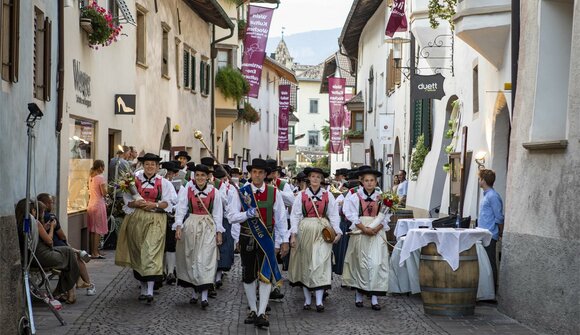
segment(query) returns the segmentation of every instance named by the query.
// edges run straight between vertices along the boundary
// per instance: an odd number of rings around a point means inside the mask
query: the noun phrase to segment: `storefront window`
[[[88,182],[90,169],[93,163],[94,157],[95,129],[95,122],[86,120],[75,119],[71,118],[69,122],[69,144],[68,148],[69,152],[69,159],[68,194],[67,213],[72,213],[86,210],[88,203]]]

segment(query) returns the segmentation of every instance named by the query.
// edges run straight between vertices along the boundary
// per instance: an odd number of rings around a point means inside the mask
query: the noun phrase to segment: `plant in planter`
[[[93,2],[88,6],[86,6],[81,9],[81,25],[86,27],[89,20],[91,28],[89,31],[88,27],[83,29],[87,30],[89,42],[89,46],[98,50],[98,46],[107,46],[117,41],[122,29],[122,25],[115,24],[112,14],[104,8],[99,6],[97,2]]]
[[[451,168],[450,163],[445,163],[442,167],[443,170],[447,173],[449,173]]]
[[[347,131],[344,135],[345,138],[360,138],[364,135],[362,131],[358,130],[350,129],[352,130]]]
[[[244,109],[240,110],[238,116],[243,120],[250,123],[256,123],[260,121],[260,114],[255,109],[249,102],[245,102],[244,105]]]
[[[219,69],[216,75],[215,80],[215,85],[220,91],[226,99],[231,99],[235,101],[241,100],[249,91],[250,87],[248,83],[241,73],[241,72],[234,68],[229,66],[227,66]]]
[[[418,137],[414,150],[411,157],[410,170],[411,168],[410,180],[417,180],[420,171],[423,165],[426,156],[429,152],[428,148],[424,144],[424,136],[423,134]]]
[[[240,39],[244,39],[245,37],[245,33],[247,24],[246,20],[242,19],[238,20],[238,38]]]

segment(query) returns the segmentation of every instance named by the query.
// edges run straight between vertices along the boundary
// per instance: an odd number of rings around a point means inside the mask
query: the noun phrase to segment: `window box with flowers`
[[[256,123],[260,121],[260,116],[259,112],[255,110],[255,109],[249,102],[245,102],[244,104],[244,108],[239,110],[239,115],[238,113],[239,118],[247,122],[252,123]]]
[[[361,139],[365,136],[364,135],[363,131],[359,130],[349,129],[344,135],[344,137],[351,140],[354,139]]]
[[[112,14],[104,8],[99,6],[96,2],[93,2],[89,5],[81,8],[80,21],[81,28],[87,32],[89,41],[89,46],[98,50],[98,46],[107,46],[117,41],[122,29],[122,25],[117,25],[114,21]]]

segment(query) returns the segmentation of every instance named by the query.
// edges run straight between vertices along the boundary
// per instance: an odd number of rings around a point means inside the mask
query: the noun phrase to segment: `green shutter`
[[[422,134],[424,134],[424,143],[427,148],[431,147],[432,132],[431,127],[431,106],[432,104],[430,99],[424,99],[420,100],[415,100],[413,114],[413,121],[411,143],[412,148],[416,145],[418,137]]]
[[[203,93],[205,88],[204,86],[205,84],[205,68],[203,60],[200,64],[200,92]]]
[[[192,70],[191,73],[191,89],[195,91],[196,87],[196,57],[193,55],[192,54],[191,61],[191,66]]]
[[[189,78],[190,68],[189,66],[190,62],[189,52],[184,50],[183,63],[183,73],[184,83],[184,87],[187,88],[189,87]]]

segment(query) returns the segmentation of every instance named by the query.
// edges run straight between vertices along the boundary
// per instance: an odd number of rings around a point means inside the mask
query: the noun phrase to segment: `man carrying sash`
[[[262,159],[252,159],[252,165],[247,166],[252,182],[239,189],[238,197],[232,196],[227,216],[229,221],[232,225],[241,224],[240,241],[240,251],[242,266],[242,278],[250,312],[245,321],[246,324],[254,324],[258,327],[269,327],[269,322],[265,314],[272,285],[280,285],[282,280],[275,256],[279,252],[284,257],[289,251],[287,228],[287,215],[281,193],[274,187],[263,182],[269,171],[266,162]],[[256,282],[259,278],[260,305],[257,309]]]

